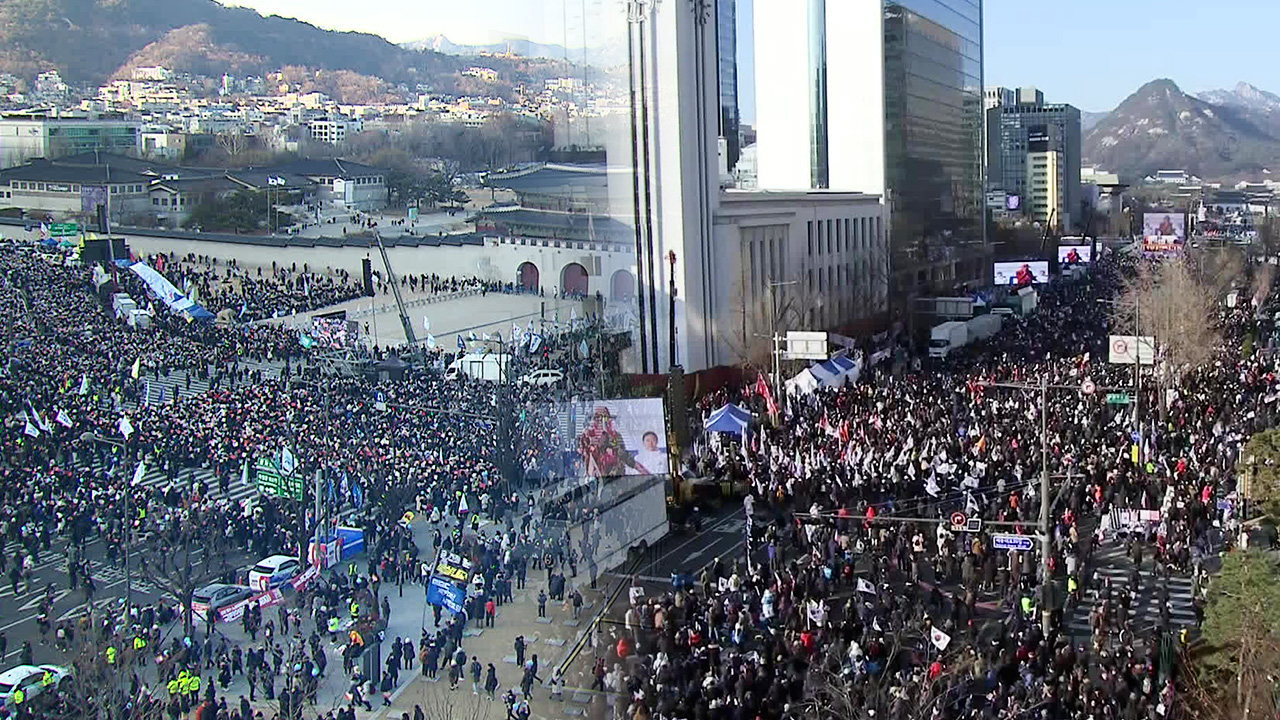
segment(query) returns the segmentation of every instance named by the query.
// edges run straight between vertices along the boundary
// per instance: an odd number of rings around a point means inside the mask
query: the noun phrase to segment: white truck
[[[475,379],[496,382],[506,381],[506,371],[511,362],[511,356],[507,354],[487,353],[467,353],[454,360],[445,370],[445,380],[455,380],[461,375],[465,375]]]
[[[928,353],[931,358],[946,358],[952,352],[965,345],[968,339],[965,321],[948,321],[932,328],[928,349]]]
[[[999,332],[1002,326],[1002,316],[998,314],[983,314],[974,317],[966,322],[967,342],[972,342],[989,338]]]

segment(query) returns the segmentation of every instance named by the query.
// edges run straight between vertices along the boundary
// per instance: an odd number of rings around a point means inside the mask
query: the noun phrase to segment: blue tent
[[[724,432],[737,434],[744,437],[752,417],[750,412],[732,404],[727,404],[712,413],[704,423],[704,430],[708,432]]]

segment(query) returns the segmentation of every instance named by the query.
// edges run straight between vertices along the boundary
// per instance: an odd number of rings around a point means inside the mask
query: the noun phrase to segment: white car
[[[262,560],[250,570],[248,577],[248,586],[255,591],[264,591],[272,589],[286,583],[297,575],[301,568],[297,557],[285,555],[272,555]]]
[[[67,680],[73,676],[70,668],[56,665],[19,665],[0,673],[0,698],[5,708],[12,709],[16,706],[15,697],[15,690],[22,689],[24,696],[23,704],[31,702],[50,688],[56,691]],[[50,677],[51,683],[46,686],[44,679],[47,672]]]
[[[539,386],[550,386],[558,384],[564,379],[564,373],[557,369],[542,369],[535,370],[519,378],[518,383]]]

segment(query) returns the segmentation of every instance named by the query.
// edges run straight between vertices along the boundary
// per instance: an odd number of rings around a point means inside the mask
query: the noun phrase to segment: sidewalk
[[[378,708],[371,714],[359,713],[360,720],[399,720],[403,712],[413,717],[415,704],[421,706],[428,718],[455,718],[461,720],[504,720],[507,712],[501,696],[511,688],[519,697],[522,669],[516,665],[514,642],[517,635],[524,635],[527,647],[525,659],[538,656],[540,677],[545,682],[562,662],[573,654],[595,615],[607,600],[604,594],[613,585],[611,576],[602,576],[597,590],[591,589],[587,573],[581,567],[577,578],[567,577],[566,594],[577,588],[583,596],[584,604],[578,619],[574,620],[571,605],[547,601],[547,618],[538,618],[537,599],[539,591],[546,588],[546,572],[531,567],[525,589],[513,591],[513,601],[498,609],[494,627],[481,630],[471,623],[465,633],[464,648],[468,654],[478,656],[482,665],[495,664],[500,684],[491,703],[481,688],[479,696],[472,695],[469,675],[451,692],[443,669],[435,682],[425,678],[416,662],[412,672],[402,672],[402,685],[394,692],[391,707]],[[580,659],[564,676],[566,688],[562,700],[553,700],[542,683],[535,685],[530,702],[532,720],[546,720],[569,717],[605,717],[597,712],[588,711],[595,693],[575,692],[572,688],[590,686],[590,677],[574,677]],[[418,585],[413,603],[430,623],[432,613],[425,606],[425,594]],[[396,598],[392,596],[393,631],[390,627],[387,635],[404,634],[395,618],[398,613]],[[592,649],[588,643],[577,654],[592,658]],[[414,627],[412,637],[418,638],[421,629]],[[603,709],[603,701],[593,705]]]

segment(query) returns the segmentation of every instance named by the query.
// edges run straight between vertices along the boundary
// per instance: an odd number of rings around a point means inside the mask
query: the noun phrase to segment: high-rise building
[[[767,49],[756,62],[758,153],[758,186],[763,189],[825,188],[883,194],[889,202],[893,292],[896,298],[985,278],[988,270],[983,214],[982,0],[766,0],[755,0],[755,48]]]
[[[1083,220],[1080,204],[1081,129],[1079,109],[1067,104],[1045,103],[1042,92],[1032,87],[1017,89],[1017,103],[994,106],[987,110],[987,176],[989,189],[1028,199],[1033,188],[1029,183],[1029,153],[1054,153],[1057,179],[1056,193],[1050,206],[1055,210],[1052,225],[1069,230]],[[1023,210],[1042,222],[1049,220],[1048,213],[1040,213],[1029,203],[1022,203]]]
[[[716,50],[718,75],[720,111],[720,137],[725,140],[725,164],[727,172],[732,172],[738,161],[741,151],[740,115],[738,95],[736,0],[718,0],[716,7],[717,32],[716,36],[717,46]]]
[[[1035,126],[1028,131],[1028,149],[1026,157],[1026,189],[1027,195],[1026,210],[1030,217],[1037,222],[1055,224],[1064,214],[1063,169],[1062,154],[1053,148],[1056,144],[1050,139],[1057,129],[1050,126]]]

